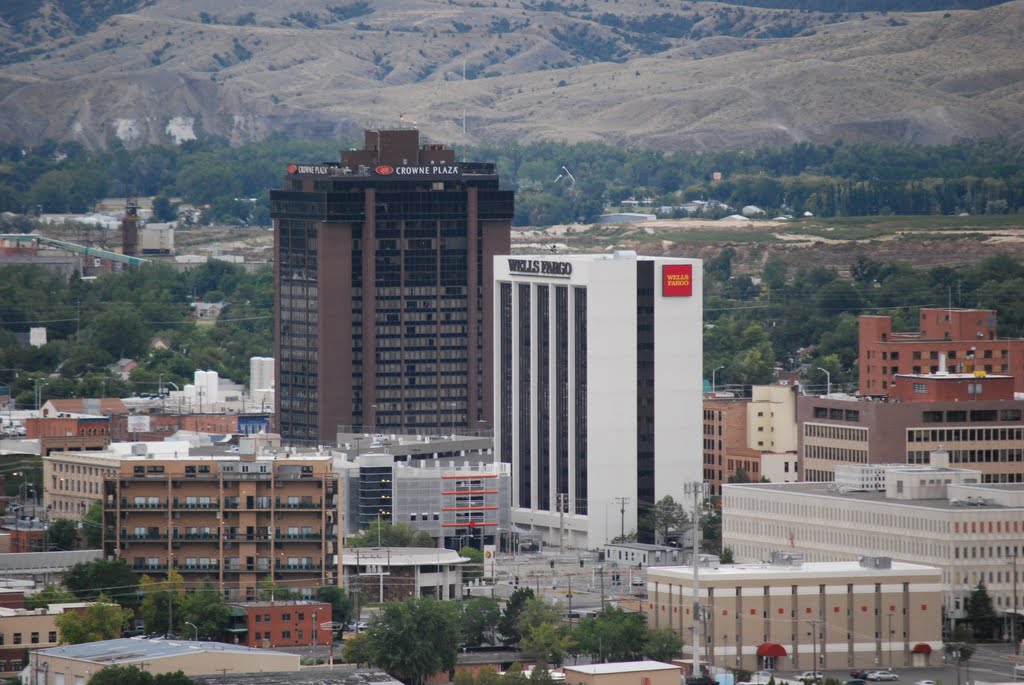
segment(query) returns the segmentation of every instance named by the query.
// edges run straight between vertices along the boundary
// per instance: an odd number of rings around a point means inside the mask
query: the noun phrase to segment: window
[[[57,632],[55,631],[49,631],[48,636],[48,642],[51,643],[56,643],[57,641]]]
[[[13,640],[13,644],[18,645],[22,644],[22,637],[21,633],[14,633]]]

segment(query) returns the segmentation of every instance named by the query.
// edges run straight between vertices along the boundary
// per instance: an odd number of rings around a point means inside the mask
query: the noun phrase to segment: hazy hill
[[[0,141],[76,140],[95,148],[117,138],[129,145],[186,140],[204,131],[240,141],[276,133],[351,138],[364,126],[415,122],[431,139],[457,143],[517,139],[601,140],[667,148],[745,147],[798,141],[867,140],[936,143],[993,135],[1020,135],[1024,120],[1024,0],[975,9],[904,13],[861,11],[879,5],[919,8],[942,6],[941,0],[849,0],[824,4],[858,11],[819,12],[817,0],[750,0],[743,5],[657,0],[570,0],[530,2],[451,0],[292,1],[252,0],[237,8],[216,0],[39,0],[0,9]],[[992,3],[973,0],[948,5],[973,7]]]

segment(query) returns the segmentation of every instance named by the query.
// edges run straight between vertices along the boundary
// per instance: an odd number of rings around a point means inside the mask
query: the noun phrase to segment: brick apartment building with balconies
[[[122,458],[117,477],[104,482],[104,554],[124,559],[135,572],[163,578],[171,569],[183,575],[187,587],[194,587],[204,580],[221,589],[228,601],[255,601],[259,582],[269,580],[312,597],[317,587],[338,583],[340,495],[331,456],[309,455],[152,456],[141,454]]]

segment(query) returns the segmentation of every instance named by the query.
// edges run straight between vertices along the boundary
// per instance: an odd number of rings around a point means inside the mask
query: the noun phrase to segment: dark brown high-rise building
[[[510,228],[514,205],[513,192],[500,190],[495,164],[458,162],[453,151],[437,144],[420,145],[418,130],[365,130],[364,149],[343,151],[340,163],[289,164],[284,189],[270,192],[275,233],[276,406],[281,437],[292,444],[332,444],[339,428],[378,432],[478,429],[490,426],[492,395],[492,257],[510,252]]]

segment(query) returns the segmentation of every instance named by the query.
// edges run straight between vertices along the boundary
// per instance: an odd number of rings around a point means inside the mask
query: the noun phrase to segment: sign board
[[[493,560],[496,555],[496,545],[484,545],[484,560]]]
[[[135,414],[127,416],[127,429],[129,433],[150,432],[150,416],[145,414]]]
[[[663,283],[662,297],[690,297],[693,293],[693,268],[692,264],[665,264],[662,269]]]
[[[530,259],[508,258],[508,271],[513,274],[536,275],[540,275],[567,278],[572,277],[572,263],[565,261],[553,261]]]

